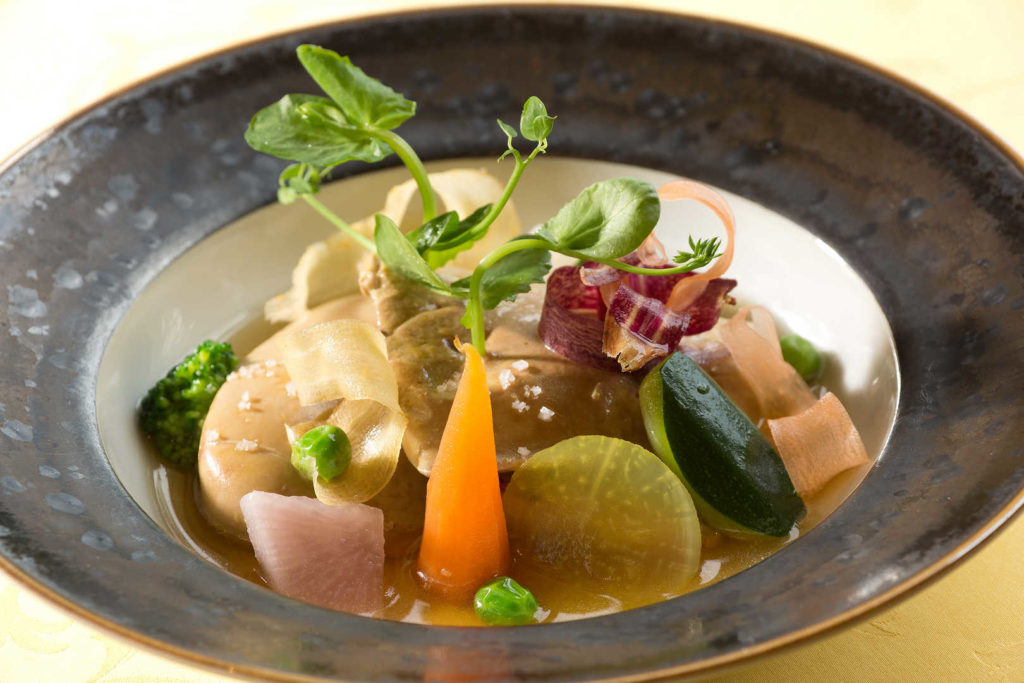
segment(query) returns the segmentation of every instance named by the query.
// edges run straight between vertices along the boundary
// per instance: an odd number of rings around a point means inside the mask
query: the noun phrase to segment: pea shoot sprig
[[[454,211],[438,215],[434,193],[422,161],[395,129],[415,114],[416,104],[353,65],[348,58],[318,46],[302,45],[297,49],[299,60],[328,97],[292,93],[256,113],[244,137],[253,149],[296,162],[280,173],[278,199],[287,205],[300,199],[368,250],[373,251],[390,270],[440,294],[467,301],[463,324],[471,330],[473,346],[484,353],[484,312],[529,290],[532,284],[543,282],[551,267],[551,251],[586,261],[595,261],[633,274],[664,275],[687,272],[705,266],[720,255],[718,239],[689,240],[689,252],[678,252],[674,267],[653,269],[623,263],[618,260],[638,248],[654,228],[660,216],[660,200],[650,183],[630,177],[595,182],[564,206],[534,234],[519,236],[499,246],[481,260],[469,277],[449,283],[435,271],[483,238],[510,198],[528,165],[540,154],[545,153],[555,120],[538,97],[530,97],[524,104],[518,130],[499,119],[497,124],[507,138],[507,148],[499,158],[512,157],[515,166],[499,200],[460,218]],[[404,235],[386,215],[376,214],[372,241],[315,199],[324,179],[335,166],[348,161],[378,162],[394,152],[409,170],[417,186],[423,206],[424,225]],[[513,144],[520,135],[535,146],[525,157]]]

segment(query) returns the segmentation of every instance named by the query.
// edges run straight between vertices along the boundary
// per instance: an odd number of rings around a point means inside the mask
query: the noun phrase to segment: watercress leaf
[[[484,272],[481,282],[481,301],[485,310],[494,309],[502,300],[514,300],[518,294],[528,292],[532,284],[543,282],[551,267],[550,251],[542,248],[518,250],[502,258]],[[536,239],[531,235],[526,235],[515,239]]]
[[[488,204],[477,209],[471,214],[454,225],[450,225],[434,244],[423,254],[428,263],[432,268],[437,269],[454,258],[458,254],[469,249],[487,234],[490,226],[481,223],[484,218],[490,210],[492,205]]]
[[[532,96],[525,102],[521,118],[520,129],[524,138],[532,141],[539,142],[547,138],[551,133],[555,117],[549,116],[543,103],[537,96]]]
[[[416,105],[389,87],[369,76],[352,64],[351,60],[329,49],[307,44],[299,47],[297,51],[299,60],[324,92],[339,105],[349,121],[355,124],[370,125],[389,130],[395,128],[415,114]]]
[[[498,119],[497,122],[502,131],[506,134],[509,139],[509,143],[511,146],[511,139],[515,138],[518,134],[514,127],[504,122],[500,119]]]
[[[619,178],[598,182],[586,188],[575,198],[561,208],[558,213],[544,224],[538,234],[553,243],[556,249],[571,250],[590,258],[615,259],[624,256],[637,248],[652,231],[660,215],[660,203],[655,188],[645,181],[629,178]]]
[[[378,214],[374,217],[376,223],[374,237],[378,255],[384,265],[394,272],[411,280],[435,292],[446,295],[452,295],[450,288],[428,265],[393,221],[383,214]]]
[[[440,215],[426,222],[421,226],[406,234],[406,238],[412,243],[421,255],[436,244],[443,235],[457,229],[459,222],[456,212],[452,211]]]
[[[323,97],[290,93],[274,104],[261,110],[253,117],[245,134],[245,140],[254,149],[280,158],[323,166],[328,166],[354,159],[369,162],[379,161],[392,153],[390,147],[369,135],[364,131],[347,123],[344,116],[334,103]]]

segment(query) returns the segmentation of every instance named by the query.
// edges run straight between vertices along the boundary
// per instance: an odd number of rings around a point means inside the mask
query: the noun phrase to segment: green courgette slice
[[[682,353],[675,353],[648,374],[641,386],[640,395],[644,423],[653,449],[686,486],[703,521],[712,527],[733,535],[761,534],[778,537],[786,536],[807,511],[797,492],[778,453],[751,421],[698,365]]]

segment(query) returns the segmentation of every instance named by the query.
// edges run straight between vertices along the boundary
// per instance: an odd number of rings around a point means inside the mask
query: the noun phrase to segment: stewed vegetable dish
[[[842,474],[869,466],[870,459],[840,399],[818,383],[824,358],[805,338],[779,335],[768,307],[735,305],[742,283],[726,277],[736,247],[734,215],[720,193],[684,178],[656,188],[636,178],[611,178],[586,187],[539,227],[524,231],[511,199],[521,176],[547,148],[557,120],[535,96],[525,101],[518,128],[498,120],[512,171],[506,184],[475,168],[428,174],[413,149],[395,130],[415,114],[415,104],[330,50],[304,44],[297,55],[324,95],[288,95],[254,115],[245,136],[252,148],[292,162],[280,175],[278,201],[306,203],[339,229],[332,238],[308,246],[293,271],[291,289],[265,303],[265,317],[280,328],[253,349],[233,349],[228,340],[204,341],[140,400],[139,423],[164,461],[176,470],[171,504],[196,549],[228,570],[296,599],[340,611],[429,624],[522,625],[604,614],[675,597],[738,572],[783,546],[834,509],[845,492]],[[413,176],[381,198],[381,211],[352,223],[331,211],[316,196],[333,167],[351,160],[377,162],[395,153]],[[721,220],[725,239],[687,237],[686,248],[670,257],[658,236],[686,235],[685,226],[659,224],[663,202],[700,201]]]

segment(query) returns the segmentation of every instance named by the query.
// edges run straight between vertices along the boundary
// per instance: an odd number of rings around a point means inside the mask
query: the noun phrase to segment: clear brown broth
[[[797,539],[828,516],[855,488],[871,466],[867,464],[837,476],[818,494],[805,500],[808,514],[790,536],[784,539],[762,538],[751,540],[729,538],[703,527],[702,550],[699,571],[680,594],[716,583],[749,568]],[[164,490],[168,512],[196,552],[222,569],[254,583],[269,587],[249,544],[220,533],[205,520],[197,504],[198,476],[160,467],[160,476],[167,478]],[[385,607],[377,616],[387,619],[441,625],[482,625],[469,603],[453,604],[428,592],[416,581],[414,570],[418,539],[402,539],[403,549],[390,544],[384,572]],[[676,596],[655,594],[633,587],[620,591],[609,590],[606,586],[574,584],[515,566],[510,574],[532,591],[542,608],[542,623],[596,616],[641,606]]]

